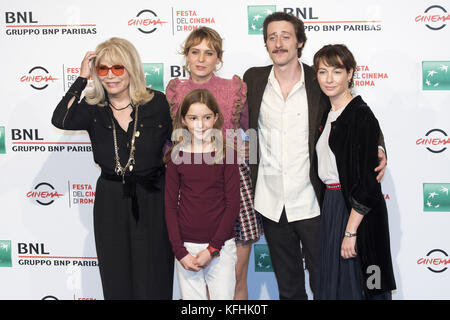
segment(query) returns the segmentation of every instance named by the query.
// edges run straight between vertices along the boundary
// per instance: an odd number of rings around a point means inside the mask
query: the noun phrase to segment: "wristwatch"
[[[220,256],[220,250],[219,250],[215,248],[210,245],[208,245],[207,249],[209,252],[212,258]]]
[[[344,235],[347,237],[355,237],[358,235],[355,233],[351,233],[346,231]]]

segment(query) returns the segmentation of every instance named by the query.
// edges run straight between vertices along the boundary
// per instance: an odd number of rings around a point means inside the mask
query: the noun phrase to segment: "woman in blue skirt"
[[[383,137],[377,120],[370,109],[360,96],[352,96],[351,91],[356,63],[352,53],[343,45],[326,45],[314,55],[314,67],[320,87],[329,98],[331,109],[322,122],[323,131],[316,146],[318,161],[319,176],[327,187],[322,208],[321,229],[321,247],[318,285],[315,291],[315,299],[391,299],[391,291],[396,288],[391,259],[387,208],[374,169],[378,164],[378,147],[380,143],[384,145]]]

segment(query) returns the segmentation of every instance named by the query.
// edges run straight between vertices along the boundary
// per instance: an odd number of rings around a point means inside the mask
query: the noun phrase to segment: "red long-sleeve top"
[[[177,162],[169,161],[167,165],[165,191],[165,214],[170,241],[176,258],[180,260],[189,253],[184,246],[183,242],[208,243],[213,247],[220,250],[225,242],[235,236],[234,227],[240,208],[240,178],[239,169],[236,159],[236,153],[234,152],[234,161],[227,161],[226,157],[220,164],[208,164],[203,155],[213,158],[215,153],[189,153],[180,151],[179,156],[190,161]]]

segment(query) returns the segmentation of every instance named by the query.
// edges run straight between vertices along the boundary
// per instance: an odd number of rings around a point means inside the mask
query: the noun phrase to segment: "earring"
[[[216,72],[220,70],[223,66],[223,63],[220,59],[220,61],[217,65],[216,63],[215,72]]]

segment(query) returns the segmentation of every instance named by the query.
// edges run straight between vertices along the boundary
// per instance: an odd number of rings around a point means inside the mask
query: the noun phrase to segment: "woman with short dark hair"
[[[331,109],[322,122],[323,131],[316,145],[319,176],[326,186],[326,191],[322,206],[320,263],[317,287],[315,293],[315,299],[391,299],[391,291],[396,288],[391,258],[388,220],[386,204],[379,184],[376,179],[376,172],[372,169],[378,165],[378,148],[381,132],[378,122],[371,110],[360,96],[353,97],[351,91],[356,64],[354,57],[345,45],[326,45],[314,55],[314,69],[321,89],[329,97]]]

